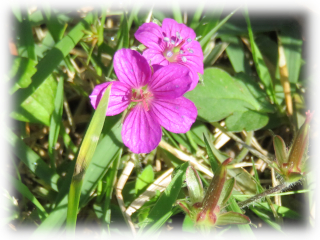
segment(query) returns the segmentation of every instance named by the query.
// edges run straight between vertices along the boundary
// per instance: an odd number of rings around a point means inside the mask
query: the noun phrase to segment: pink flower
[[[195,40],[196,36],[195,32],[190,28],[183,24],[178,23],[172,19],[164,19],[161,27],[154,23],[145,23],[139,27],[135,34],[135,38],[147,47],[143,54],[151,64],[158,64],[164,66],[168,65],[171,63],[177,63],[185,66],[189,68],[192,81],[189,91],[195,88],[199,80],[198,73],[203,74],[203,53],[200,44]]]
[[[118,114],[128,109],[128,113],[123,123],[122,133],[122,139],[125,145],[134,153],[147,153],[156,148],[161,139],[162,133],[161,126],[174,133],[184,133],[188,131],[195,120],[197,116],[197,110],[193,102],[182,96],[190,87],[191,81],[188,68],[178,64],[172,64],[164,67],[158,65],[154,66],[154,74],[146,60],[139,52],[128,49],[122,49],[117,51],[114,57],[114,69],[119,81],[114,81],[111,90],[108,109],[106,115],[110,116]],[[92,106],[96,108],[110,81],[96,86],[90,96]]]

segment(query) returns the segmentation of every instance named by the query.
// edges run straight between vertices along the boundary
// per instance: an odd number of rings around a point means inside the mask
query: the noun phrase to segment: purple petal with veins
[[[189,68],[177,63],[171,63],[165,66],[157,64],[153,64],[153,75],[147,60],[136,51],[128,49],[122,49],[117,51],[114,57],[114,68],[119,81],[114,81],[111,90],[107,115],[114,115],[128,109],[128,114],[124,120],[122,131],[121,133],[124,144],[134,153],[147,153],[156,148],[161,139],[162,133],[161,126],[175,133],[184,133],[188,131],[195,120],[197,115],[197,109],[191,101],[181,96],[190,88],[190,86],[193,81],[190,76],[192,74]],[[110,81],[96,86],[90,96],[91,104],[96,108]]]
[[[150,112],[145,110],[141,105],[136,105],[130,112],[126,118],[123,124],[122,133],[121,131],[123,141],[126,146],[134,153],[148,153],[155,149],[161,140],[162,132],[160,125]]]
[[[151,70],[146,58],[142,56],[139,52],[129,49],[121,49],[116,52],[114,58],[114,69],[119,81],[126,84],[132,88],[137,88],[141,87],[145,85],[149,82],[151,75]]]
[[[197,115],[197,109],[192,101],[184,97],[180,97],[175,99],[158,99],[154,100],[152,106],[151,110],[150,110],[160,124],[161,125],[168,130],[175,133],[184,133],[190,130],[191,126],[195,122]]]
[[[163,52],[160,52],[157,50],[149,48],[149,49],[144,50],[142,55],[149,61],[151,61],[151,65],[155,64],[159,64],[165,66],[169,64],[169,61],[164,57]]]
[[[164,31],[167,35],[168,36],[177,36],[177,32],[179,33],[180,37],[187,40],[189,38],[193,40],[196,38],[196,34],[195,34],[194,30],[181,23],[182,24],[177,23],[175,20],[167,18],[165,18],[162,23],[162,31]]]
[[[162,43],[164,37],[162,33],[161,27],[156,24],[151,22],[152,23],[145,23],[139,27],[135,34],[134,35],[136,39],[147,47],[160,51],[163,51],[165,46],[166,45]]]
[[[155,99],[160,98],[164,98],[171,99],[179,97],[183,95],[189,88],[192,80],[189,75],[189,69],[179,64],[170,64],[156,71],[153,75],[148,86],[154,95]]]
[[[182,24],[177,23],[175,20],[166,18],[162,23],[162,28],[152,23],[144,23],[137,31],[135,35],[137,39],[148,47],[143,53],[144,57],[153,64],[159,64],[165,66],[169,64],[178,63],[187,67],[190,69],[190,76],[192,79],[192,83],[188,91],[189,91],[195,88],[199,80],[198,73],[203,74],[203,53],[200,44],[195,40],[196,36],[194,30],[181,23]],[[155,45],[157,37],[159,43]],[[159,35],[161,31],[162,37]]]
[[[127,108],[130,103],[131,94],[131,90],[130,87],[118,81],[112,81],[113,85],[112,85],[110,94],[108,107],[107,111],[106,116],[111,116],[116,115],[122,112]],[[90,96],[89,96],[92,106],[96,109],[106,89],[111,82],[107,82],[96,86]]]

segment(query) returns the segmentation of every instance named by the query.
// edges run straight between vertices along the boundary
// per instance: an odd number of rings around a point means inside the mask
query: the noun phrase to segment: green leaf
[[[105,183],[105,198],[103,204],[103,220],[108,224],[112,223],[111,222],[111,213],[110,204],[112,197],[112,195],[117,176],[117,174],[121,158],[122,154],[122,149],[120,149],[120,150],[117,157],[112,161],[112,165],[108,170],[105,177],[106,182]]]
[[[189,166],[186,171],[186,181],[188,189],[190,199],[192,204],[199,202],[202,202],[204,196],[204,192],[201,180],[197,172],[193,167]]]
[[[41,86],[34,91],[31,91],[30,94],[25,101],[24,101],[11,112],[10,115],[13,118],[20,121],[39,123],[49,126],[50,124],[50,118],[52,113],[54,109],[54,102],[57,86],[57,82],[51,74],[41,85]],[[19,91],[28,89],[33,84],[31,83],[28,88],[18,90],[15,94],[17,94]]]
[[[288,155],[286,146],[283,140],[280,136],[276,135],[274,136],[273,137],[273,142],[276,158],[277,164],[278,162],[278,166],[282,167],[282,164],[285,163],[286,163]]]
[[[204,6],[205,6],[205,2],[204,1],[200,1],[198,5],[197,3],[197,7],[193,16],[190,26],[190,28],[194,29],[199,25],[199,21],[203,12]]]
[[[44,9],[45,14],[46,18],[46,25],[55,42],[57,42],[61,40],[65,31],[66,26],[63,22],[59,21],[58,15],[54,13],[51,9]]]
[[[29,170],[37,176],[43,184],[49,186],[56,191],[58,191],[57,184],[57,180],[59,177],[54,171],[53,169],[49,168],[47,164],[43,161],[44,160],[40,157],[29,147],[10,130],[7,127],[7,131],[4,134],[5,138],[14,149],[13,153],[29,168]]]
[[[247,10],[245,16],[245,17],[248,27],[249,36],[252,53],[253,58],[258,75],[260,79],[266,90],[266,92],[270,98],[270,100],[274,103],[276,102],[275,93],[272,79],[268,69],[265,63],[262,55],[258,47],[255,42],[253,34],[249,17]]]
[[[251,131],[260,129],[265,126],[268,122],[269,118],[267,114],[248,110],[249,111],[241,112],[234,112],[231,116],[226,119],[226,124],[227,128],[229,131],[238,132],[243,131],[241,130]]]
[[[235,212],[225,212],[227,213],[219,214],[217,220],[216,225],[221,225],[238,224],[248,224],[251,222],[249,218],[246,216],[242,214]]]
[[[229,18],[238,10],[236,10],[232,12],[223,19],[211,30],[204,36],[203,37],[200,41],[200,44],[203,48],[205,45],[210,39],[219,29],[224,24],[229,20]]]
[[[213,152],[213,149],[215,149],[211,142],[209,142],[206,136],[206,134],[204,134],[203,137],[204,137],[204,141],[206,146],[206,150],[208,155],[208,157],[213,173],[215,173],[218,168],[220,164],[220,161],[218,161]]]
[[[238,225],[239,231],[240,229],[241,236],[247,239],[256,239],[256,238],[250,226],[248,225]],[[229,209],[234,212],[241,214],[242,214],[242,212],[238,205],[233,197],[234,196],[231,196],[228,201],[229,203],[228,209]]]
[[[60,129],[61,122],[63,110],[63,100],[64,96],[63,92],[64,88],[64,80],[62,76],[59,81],[55,98],[55,103],[54,101],[55,108],[52,114],[50,122],[50,127],[48,143],[48,152],[51,159],[51,167],[53,168],[55,167],[54,160],[54,153],[53,155],[55,145],[57,142]]]
[[[31,192],[26,185],[25,185],[20,181],[12,177],[10,177],[10,180],[16,190],[21,193],[21,194],[32,202],[36,207],[42,219],[45,219],[48,215],[46,211],[40,203]]]
[[[153,170],[152,165],[148,165],[142,172],[143,173],[139,174],[136,180],[135,187],[135,191],[137,196],[139,196],[147,187],[149,185],[154,182],[154,174]]]
[[[10,94],[12,94],[17,90],[20,88],[24,88],[28,87],[31,82],[31,78],[32,76],[36,71],[35,67],[36,63],[36,62],[30,59],[18,57],[14,57],[12,66],[10,70],[8,78],[10,79],[14,79],[14,81],[13,85],[9,91]]]
[[[204,72],[204,85],[200,84],[192,91],[188,92],[185,96],[194,102],[198,109],[198,118],[210,122],[215,122],[227,118],[226,125],[229,131],[241,131],[245,128],[247,131],[260,129],[268,123],[268,116],[266,113],[274,111],[274,110],[271,104],[265,100],[263,91],[244,73],[239,73],[233,78],[226,72],[217,68],[207,68]]]
[[[183,175],[184,175],[189,164],[190,163],[185,163],[181,165],[181,166],[166,189],[159,198],[155,205],[151,210],[148,216],[144,221],[141,227],[139,232],[142,232],[142,228],[143,229],[148,225],[154,224],[161,219],[164,220],[171,216],[172,212],[171,209],[177,198],[181,188],[183,181]]]
[[[303,42],[300,35],[300,30],[295,27],[298,25],[290,24],[285,24],[281,29],[279,36],[279,38],[284,49],[289,78],[289,82],[292,83],[297,83],[299,76],[301,67],[302,57],[301,59],[302,44]]]
[[[40,87],[44,82],[52,73],[54,70],[60,63],[69,53],[75,46],[80,40],[84,34],[83,30],[88,29],[93,20],[93,16],[92,13],[88,13],[86,17],[82,20],[60,41],[46,54],[44,58],[42,58],[39,62],[36,67],[37,71],[32,78],[32,82],[27,88],[18,90],[15,94],[17,98],[17,103],[23,105],[24,103],[31,94],[40,88]],[[47,121],[48,126],[49,121]]]
[[[275,204],[273,204],[275,211],[283,217],[289,218],[292,219],[298,219],[302,216],[300,214],[293,210],[289,208],[284,206],[280,206]],[[272,212],[272,210],[267,202],[259,202],[255,203],[255,206],[259,206],[268,211]]]
[[[221,193],[218,203],[218,206],[222,207],[222,206],[226,205],[227,202],[231,194],[235,184],[235,179],[233,178],[231,178],[226,181],[222,190]]]
[[[90,199],[91,193],[93,192],[97,185],[104,175],[112,161],[117,158],[119,151],[123,146],[121,138],[121,116],[112,116],[108,117],[108,121],[106,121],[100,137],[100,140],[97,147],[91,162],[87,170],[83,181],[82,190],[79,206],[81,209]],[[44,230],[48,233],[58,229],[63,225],[66,219],[67,215],[68,193],[74,169],[75,161],[69,166],[66,177],[59,190],[59,194],[56,200],[56,206],[49,215],[47,219],[37,228],[33,235],[38,237]]]
[[[191,218],[190,219],[189,215],[186,215],[183,222],[182,226],[182,230],[185,232],[197,233],[197,229],[193,226],[195,225]]]
[[[182,15],[181,12],[180,7],[178,2],[175,1],[171,4],[173,5],[172,10],[174,19],[179,23],[183,23]]]
[[[228,158],[221,164],[214,174],[214,176],[208,188],[205,196],[203,200],[202,205],[203,207],[202,212],[213,211],[215,211],[214,210],[218,204],[221,194],[222,190],[223,190],[226,179],[227,173],[227,164],[231,162],[233,160],[230,158]]]
[[[250,210],[252,211],[260,218],[269,225],[273,228],[279,231],[280,232],[282,232],[281,227],[281,226],[272,220],[270,216],[261,209],[257,207],[255,207],[249,206]]]
[[[251,68],[249,64],[249,60],[246,56],[245,50],[242,42],[240,38],[236,36],[230,35],[226,36],[221,36],[222,41],[229,43],[228,47],[226,48],[226,52],[235,72],[242,72],[246,73],[250,75],[251,73]]]
[[[75,230],[75,228],[80,198],[81,191],[84,175],[91,161],[97,146],[98,142],[103,126],[106,116],[105,118],[108,107],[110,93],[112,84],[110,84],[105,91],[100,101],[87,130],[80,148],[78,156],[76,162],[71,184],[70,187],[68,199],[67,225],[67,226],[72,234]]]
[[[221,55],[226,49],[228,45],[227,43],[223,42],[221,43],[215,44],[214,47],[210,53],[205,55],[204,58],[203,63],[204,61],[204,67],[212,66],[218,59]]]
[[[14,12],[17,17],[18,22],[19,20],[18,29],[18,40],[17,44],[19,56],[29,57],[28,58],[37,62],[37,57],[35,53],[35,44],[33,36],[32,28],[31,24],[29,20],[29,15],[27,11],[21,11],[20,8],[15,8]]]

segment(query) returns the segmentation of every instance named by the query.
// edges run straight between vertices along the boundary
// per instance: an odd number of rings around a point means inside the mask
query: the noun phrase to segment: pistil
[[[148,111],[149,111],[149,107],[148,105],[149,101],[153,96],[154,95],[150,92],[144,92],[144,91],[141,87],[138,94],[137,90],[133,90],[132,99],[131,97],[131,102],[135,102],[137,103],[142,102],[143,105],[145,110]]]

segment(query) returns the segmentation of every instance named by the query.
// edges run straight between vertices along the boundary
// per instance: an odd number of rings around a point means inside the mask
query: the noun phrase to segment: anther
[[[192,40],[193,39],[189,38],[188,37],[187,42],[191,42]]]
[[[176,36],[179,40],[181,37],[179,32],[176,32]]]
[[[184,62],[188,61],[186,60],[188,59],[184,56],[182,56],[181,60]]]
[[[168,37],[164,37],[163,40],[165,42],[169,42],[169,38]]]
[[[182,50],[180,50],[179,53],[182,54],[185,52]]]

